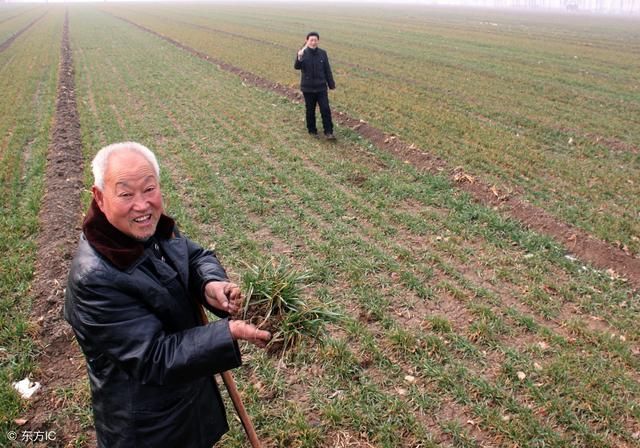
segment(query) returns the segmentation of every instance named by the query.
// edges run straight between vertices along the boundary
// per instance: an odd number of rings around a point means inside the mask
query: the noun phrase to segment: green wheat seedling
[[[281,350],[283,356],[287,351],[295,346],[305,337],[320,340],[324,332],[326,324],[340,321],[343,316],[339,311],[332,311],[335,305],[331,302],[325,303],[312,303],[307,299],[303,297],[303,293],[310,283],[313,275],[308,271],[298,271],[283,260],[277,261],[271,259],[259,265],[247,265],[248,269],[242,279],[246,297],[243,313],[243,318],[272,333],[272,339],[269,344],[269,352],[274,353]]]

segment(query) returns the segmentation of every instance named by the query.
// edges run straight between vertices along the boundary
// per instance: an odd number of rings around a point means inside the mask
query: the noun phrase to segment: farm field
[[[634,255],[640,251],[638,164],[639,157],[640,75],[640,33],[637,20],[497,12],[375,7],[364,13],[361,7],[342,7],[335,11],[326,11],[320,20],[306,20],[304,6],[239,9],[221,6],[212,10],[198,6],[174,8],[170,5],[149,10],[143,6],[110,6],[108,11],[275,82],[294,87],[299,83],[298,74],[292,68],[292,52],[310,27],[322,28],[321,45],[328,50],[339,84],[332,101],[335,107],[365,120],[457,165],[461,165],[505,190],[522,192],[528,200],[612,243],[627,246]]]
[[[85,165],[99,148],[114,141],[138,140],[156,151],[163,167],[162,183],[168,210],[188,236],[215,250],[234,280],[240,281],[250,265],[274,258],[309,272],[314,282],[305,290],[311,299],[330,304],[345,316],[322,340],[305,342],[283,358],[243,346],[245,364],[234,375],[264,446],[319,447],[553,446],[609,447],[640,446],[640,345],[638,292],[628,282],[567,255],[567,250],[546,235],[535,233],[462,192],[446,175],[429,173],[389,154],[348,127],[337,127],[337,144],[307,138],[303,106],[273,91],[253,87],[234,74],[134,25],[139,25],[248,72],[293,88],[298,84],[292,56],[310,27],[321,32],[321,46],[328,50],[339,88],[330,95],[334,109],[365,121],[507,191],[515,192],[561,219],[633,254],[640,252],[638,218],[640,74],[640,28],[634,20],[439,8],[334,6],[313,22],[311,5],[197,5],[89,4],[85,5],[0,7],[0,38],[5,40],[38,19],[0,53],[2,250],[14,256],[2,258],[1,419],[5,435],[28,410],[10,391],[10,383],[30,374],[38,381],[38,347],[31,342],[30,308],[39,203],[44,191],[44,166],[54,108],[62,27],[67,13]],[[53,391],[58,400],[47,421],[66,445],[90,446],[90,402],[82,369],[75,383]],[[248,446],[229,402],[231,430],[220,447]],[[90,172],[85,168],[84,206],[89,202]],[[80,422],[77,432],[67,432],[69,419]]]

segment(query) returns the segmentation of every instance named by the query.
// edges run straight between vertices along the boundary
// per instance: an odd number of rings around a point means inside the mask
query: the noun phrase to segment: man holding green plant
[[[244,321],[227,319],[241,308],[242,297],[238,286],[228,280],[226,273],[214,254],[181,235],[172,219],[164,214],[158,163],[154,154],[148,148],[136,143],[128,142],[107,146],[99,151],[92,162],[94,178],[93,199],[83,224],[83,233],[69,273],[64,313],[73,330],[86,358],[91,390],[98,447],[210,448],[228,429],[223,403],[213,375],[240,366],[241,360],[237,340],[246,340],[261,347],[265,346],[271,335]],[[206,325],[203,306],[221,318]]]
[[[301,83],[300,87],[305,100],[306,116],[306,123],[309,134],[316,137],[318,136],[315,111],[318,104],[320,111],[325,135],[328,140],[335,140],[327,89],[335,90],[335,83],[326,51],[318,47],[319,35],[316,31],[307,34],[304,46],[297,53],[293,68],[301,71]]]

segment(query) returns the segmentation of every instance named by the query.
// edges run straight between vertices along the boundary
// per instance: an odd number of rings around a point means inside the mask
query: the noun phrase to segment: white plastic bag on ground
[[[12,384],[13,386],[23,398],[28,399],[41,387],[41,384],[37,382],[31,382],[28,377],[26,377],[20,381]]]

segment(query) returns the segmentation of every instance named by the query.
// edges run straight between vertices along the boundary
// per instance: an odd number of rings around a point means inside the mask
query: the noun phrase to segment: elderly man
[[[93,200],[83,224],[83,233],[69,273],[64,314],[73,329],[86,358],[90,382],[98,447],[151,447],[210,448],[228,429],[223,402],[212,375],[241,365],[237,339],[246,340],[263,347],[271,335],[243,321],[227,319],[240,308],[242,299],[238,286],[230,282],[215,255],[180,234],[173,220],[164,214],[158,163],[154,154],[142,145],[130,142],[110,145],[100,150],[92,162],[94,179]],[[222,318],[204,325],[203,306]]]

